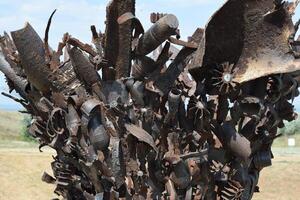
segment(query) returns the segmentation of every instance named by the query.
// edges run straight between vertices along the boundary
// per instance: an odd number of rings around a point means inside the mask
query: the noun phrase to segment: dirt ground
[[[26,148],[14,149],[8,148],[6,149],[0,148],[0,200],[49,200],[55,197],[54,193],[53,195],[54,186],[46,184],[41,181],[41,177],[44,171],[51,172],[50,165],[52,159],[50,150],[44,153],[40,153],[37,148]]]
[[[297,152],[290,154],[281,153],[275,152],[275,158],[273,161],[273,166],[265,169],[261,172],[259,184],[260,189],[260,193],[256,193],[253,199],[256,200],[300,200],[300,154],[297,150]]]
[[[48,150],[43,153],[38,152],[37,148],[1,148],[0,149],[0,200],[48,200],[56,197],[53,193],[54,186],[41,182],[41,176],[44,171],[51,173],[50,164],[52,160],[51,155],[54,153]],[[279,153],[283,151],[275,152],[275,158],[273,161],[273,166],[264,170],[261,175],[259,186],[261,191],[254,196],[254,200],[296,200],[300,199],[300,154],[292,153]]]

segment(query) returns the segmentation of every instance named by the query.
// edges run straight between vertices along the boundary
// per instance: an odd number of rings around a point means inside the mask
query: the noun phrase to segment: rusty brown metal
[[[178,19],[177,19],[175,15],[173,15],[169,14],[161,18],[147,31],[145,33],[139,40],[138,44],[136,48],[136,54],[139,55],[146,55],[154,50],[166,40],[171,36],[176,34],[176,31],[179,25]]]
[[[273,74],[293,72],[300,69],[299,60],[296,60],[290,50],[288,42],[289,36],[294,33],[294,26],[289,11],[285,8],[285,4],[272,10],[268,10],[272,13],[267,13],[263,10],[259,11],[255,10],[259,5],[250,1],[249,2],[248,6],[244,13],[245,21],[245,30],[244,49],[239,60],[236,64],[238,70],[234,80],[241,83],[261,77]],[[254,12],[255,18],[252,17]],[[270,3],[273,1],[265,1]]]
[[[45,53],[44,44],[42,40],[35,31],[31,25],[27,23],[24,28],[17,31],[11,33],[14,43],[18,51],[21,63],[27,76],[29,82],[40,91],[47,93],[50,91],[51,84],[48,79],[49,73],[50,75],[50,70],[46,64],[45,57]]]
[[[233,0],[228,0],[219,11],[215,13],[207,25],[204,38],[200,44],[195,57],[190,68],[191,72],[196,79],[201,70],[201,68],[215,64],[219,64],[226,62],[233,64],[237,71],[232,79],[236,82],[241,83],[273,74],[294,72],[300,69],[298,58],[296,60],[291,50],[289,44],[289,37],[295,32],[293,23],[291,17],[291,12],[286,2],[278,7],[275,7],[272,0],[262,1],[246,1],[240,2]]]
[[[131,52],[131,48],[133,25],[133,21],[129,20],[121,24],[118,23],[118,18],[124,14],[129,12],[135,15],[135,0],[128,0],[124,1],[120,0],[114,0],[110,2],[107,8],[107,19],[106,23],[107,23],[106,29],[105,40],[105,58],[108,62],[108,66],[113,66],[116,70],[116,77],[119,78],[129,76],[130,72],[131,62],[130,64]]]
[[[33,119],[28,131],[40,144],[39,148],[49,146],[57,152],[52,163],[53,177],[44,172],[42,180],[50,184],[55,184],[55,193],[63,199],[97,200],[106,199],[235,199],[250,200],[258,189],[259,173],[266,167],[271,166],[273,155],[271,149],[273,141],[280,136],[276,129],[284,127],[284,121],[294,121],[297,117],[293,104],[295,97],[299,96],[300,71],[299,67],[300,43],[295,37],[300,23],[293,24],[291,18],[299,1],[290,2],[267,0],[263,1],[243,0],[227,0],[224,4],[210,19],[205,29],[198,28],[186,41],[179,40],[178,19],[172,14],[151,13],[150,19],[152,26],[145,33],[141,23],[135,14],[135,0],[112,0],[107,7],[106,34],[97,31],[96,26],[91,26],[92,38],[92,45],[86,44],[66,33],[55,52],[48,45],[49,29],[53,14],[48,20],[44,43],[28,23],[24,29],[12,32],[12,41],[7,33],[0,37],[0,71],[5,75],[10,92],[14,90],[20,95],[20,99],[7,93],[1,94],[21,104]]]
[[[25,99],[26,97],[26,93],[25,89],[28,83],[27,80],[17,75],[15,71],[11,68],[11,66],[6,60],[2,54],[2,52],[0,52],[0,70],[7,78],[9,80],[13,81],[14,84],[13,85],[14,89],[21,95],[21,97]]]

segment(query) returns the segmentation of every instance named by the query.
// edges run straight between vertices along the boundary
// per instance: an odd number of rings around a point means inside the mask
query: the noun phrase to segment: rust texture
[[[273,141],[280,136],[276,129],[284,127],[284,120],[293,121],[298,117],[291,102],[299,95],[300,71],[300,40],[295,38],[300,22],[293,24],[291,17],[299,1],[289,2],[277,0],[227,0],[224,4],[210,19],[205,29],[199,28],[186,40],[180,39],[179,28],[179,20],[174,14],[158,13],[151,13],[150,18],[152,25],[146,32],[135,13],[135,0],[112,0],[107,7],[106,29],[104,34],[97,32],[96,26],[91,26],[92,44],[86,44],[66,33],[55,52],[48,43],[51,22],[55,11],[50,16],[43,41],[29,24],[22,29],[0,37],[0,70],[5,76],[10,92],[14,91],[20,94],[18,98],[6,93],[1,94],[23,105],[25,113],[29,113],[33,119],[28,131],[40,144],[40,151],[46,145],[57,151],[51,164],[53,175],[44,172],[42,179],[46,183],[56,185],[55,192],[59,199],[77,200],[124,199],[148,199],[251,200],[254,194],[260,190],[257,185],[261,170],[271,165],[273,156],[271,149]]]

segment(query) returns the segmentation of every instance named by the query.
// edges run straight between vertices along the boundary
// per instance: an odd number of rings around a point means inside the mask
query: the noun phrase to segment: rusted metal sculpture
[[[41,179],[50,184],[56,184],[55,193],[65,199],[80,200],[105,199],[196,199],[249,200],[258,189],[258,180],[261,169],[271,165],[272,155],[271,147],[273,140],[279,136],[277,129],[284,126],[283,120],[293,121],[297,116],[291,102],[299,94],[298,89],[300,77],[300,42],[294,38],[300,23],[293,24],[291,18],[299,1],[287,2],[279,0],[228,0],[211,18],[205,29],[198,28],[188,41],[180,40],[178,19],[172,14],[151,13],[151,20],[153,26],[146,32],[135,15],[135,0],[114,0],[107,6],[106,34],[97,33],[95,26],[91,26],[93,45],[85,44],[66,33],[56,52],[48,46],[48,34],[53,13],[48,22],[44,42],[28,23],[23,29],[11,33],[12,39],[6,33],[1,38],[0,70],[5,74],[10,90],[15,90],[20,96],[20,100],[5,93],[3,94],[21,103],[33,119],[28,131],[40,142],[40,147],[51,146],[57,153],[52,164],[53,176],[45,173]],[[180,51],[174,45],[184,46]],[[63,54],[65,60],[59,60]]]

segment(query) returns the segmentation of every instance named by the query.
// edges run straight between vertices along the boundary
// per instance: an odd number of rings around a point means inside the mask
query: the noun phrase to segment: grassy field
[[[41,181],[41,174],[45,171],[51,174],[50,163],[52,160],[51,155],[52,157],[53,152],[49,150],[46,150],[42,153],[38,152],[37,148],[33,147],[12,148],[8,147],[2,148],[0,146],[0,181],[1,185],[0,190],[0,199],[11,200],[48,200],[55,197],[53,193],[54,187],[53,185],[49,185]],[[273,161],[273,166],[265,169],[262,171],[259,184],[261,192],[255,194],[253,200],[298,200],[300,196],[300,192],[299,188],[300,184],[300,151],[295,154],[287,153],[283,153],[281,149],[277,149],[279,150],[274,152],[282,152],[280,153],[275,153],[275,158]]]
[[[274,147],[288,147],[288,138],[290,138],[286,136],[282,136],[282,137],[276,139],[273,144]],[[300,147],[300,134],[296,134],[298,135],[290,136],[290,137],[295,138],[296,142],[296,147]]]
[[[0,111],[0,140],[17,140],[17,141],[22,139],[21,132],[23,127],[22,123],[23,125],[22,121],[24,117],[21,113],[15,112]]]
[[[38,152],[37,148],[0,148],[0,181],[1,185],[0,190],[0,199],[7,200],[48,200],[54,198],[55,196],[53,193],[54,185],[49,185],[41,181],[41,177],[44,171],[45,171],[51,174],[50,164],[52,161],[51,155],[53,154],[49,151],[42,153]]]
[[[256,193],[253,199],[256,200],[296,200],[300,199],[300,192],[299,188],[300,184],[300,152],[298,148],[297,151],[291,150],[286,151],[283,149],[274,149],[275,158],[273,161],[273,166],[264,169],[261,173],[259,184],[260,189],[260,193]]]
[[[56,196],[53,194],[54,186],[42,182],[41,177],[44,171],[52,173],[50,166],[54,152],[47,148],[43,153],[38,152],[37,144],[19,141],[23,139],[20,135],[23,116],[20,114],[0,111],[0,193],[0,200],[49,200]],[[296,200],[300,199],[300,192],[299,188],[300,184],[300,135],[296,136],[296,148],[287,148],[287,138],[283,137],[276,140],[274,144],[274,151],[275,158],[273,161],[273,166],[265,169],[262,171],[259,184],[261,192],[256,194],[253,199],[256,200]]]

